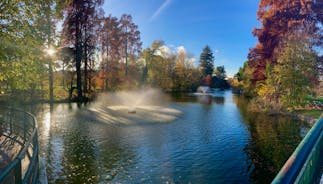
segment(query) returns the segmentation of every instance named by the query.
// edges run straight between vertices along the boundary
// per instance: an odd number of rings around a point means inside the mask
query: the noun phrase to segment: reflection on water
[[[150,123],[139,123],[130,125],[118,126],[118,119],[113,123],[106,123],[103,115],[97,114],[91,114],[91,105],[79,108],[74,104],[56,104],[52,107],[45,105],[38,109],[37,117],[39,122],[40,142],[40,152],[47,165],[47,173],[50,183],[104,183],[109,182],[132,183],[163,183],[167,182],[184,183],[269,183],[276,173],[295,148],[308,128],[305,124],[287,117],[267,116],[263,114],[248,113],[246,107],[246,100],[240,97],[233,96],[230,91],[218,91],[212,98],[212,102],[208,104],[201,104],[196,97],[180,96],[175,96],[167,106],[180,111],[181,115],[167,123],[159,123],[155,120]],[[132,121],[140,121],[140,114],[130,114]],[[109,111],[106,109],[101,109],[102,113]]]
[[[275,176],[294,150],[310,128],[307,124],[287,116],[270,116],[260,113],[252,113],[247,111],[247,100],[236,96],[233,97],[233,98],[239,109],[242,115],[244,122],[248,125],[251,139],[245,149],[253,164],[254,169],[250,176],[253,181],[258,181],[261,176],[261,181],[270,182]]]

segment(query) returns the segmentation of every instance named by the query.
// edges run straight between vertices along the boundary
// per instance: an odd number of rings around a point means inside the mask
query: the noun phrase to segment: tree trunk
[[[53,102],[53,74],[52,61],[53,60],[49,59],[49,88],[50,102]]]
[[[88,90],[88,80],[87,82],[88,78],[88,62],[87,51],[87,47],[85,44],[84,57],[84,85],[83,90],[84,94],[87,94]]]
[[[49,63],[49,77],[48,75],[49,79],[49,97],[50,103],[53,102],[53,71],[52,62],[52,58],[50,58],[48,59]],[[50,49],[51,45],[51,30],[50,26],[51,22],[49,17],[47,17],[47,22],[49,25],[47,26],[49,26],[48,30],[47,34],[48,33],[47,37],[48,41],[48,49]],[[50,57],[52,56],[47,56]]]
[[[128,45],[127,41],[128,37],[127,32],[127,28],[126,26],[125,40],[125,76],[127,76],[128,70],[128,60],[127,45]]]
[[[109,80],[109,70],[110,72],[109,67],[109,47],[107,47],[107,55],[106,64],[104,72],[105,80],[105,89],[103,90],[107,91],[108,90]]]
[[[75,36],[77,37],[76,40],[75,49],[76,47],[75,56],[76,67],[77,81],[77,92],[78,94],[77,99],[80,103],[83,99],[82,86],[82,81],[81,64],[82,54],[81,47],[79,41],[79,36]]]
[[[85,25],[84,32],[85,37],[84,44],[84,48],[83,52],[84,56],[84,82],[83,89],[84,95],[87,95],[88,89],[88,80],[87,82],[88,78],[88,52],[87,41],[88,43],[87,35],[88,37],[87,33],[87,29]]]

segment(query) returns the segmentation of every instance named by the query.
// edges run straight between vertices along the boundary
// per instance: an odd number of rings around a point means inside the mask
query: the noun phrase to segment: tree
[[[240,69],[237,75],[238,75],[238,79],[243,90],[243,95],[247,97],[251,97],[255,96],[255,88],[252,83],[253,76],[254,72],[254,68],[248,66],[249,62],[247,60],[244,64],[243,68],[240,68]]]
[[[3,90],[12,95],[22,92],[28,92],[32,101],[34,94],[41,94],[43,90],[42,86],[43,80],[47,73],[48,65],[48,59],[44,59],[44,45],[47,44],[53,39],[52,34],[54,27],[50,25],[49,20],[53,20],[53,17],[58,15],[54,12],[58,12],[64,3],[64,1],[57,1],[51,0],[44,2],[32,0],[30,1],[23,1],[14,0],[10,1],[4,1],[0,2],[0,13],[1,17],[0,24],[0,35],[1,39],[0,50],[0,89]]]
[[[249,67],[255,68],[252,79],[253,83],[267,79],[265,76],[266,62],[276,65],[279,54],[284,50],[284,39],[295,30],[302,29],[306,29],[309,34],[318,41],[320,40],[317,35],[320,29],[317,24],[320,13],[315,13],[315,7],[319,6],[319,1],[315,2],[314,0],[294,0],[290,1],[282,0],[261,0],[259,6],[258,13],[257,11],[258,20],[262,23],[262,27],[254,29],[253,34],[258,38],[259,42],[254,48],[250,50],[248,57]]]
[[[62,49],[61,47],[59,54],[59,59],[63,62],[61,63],[62,73],[62,84],[63,88],[68,89],[69,93],[69,99],[71,99],[72,98],[73,88],[74,79],[75,75],[75,71],[72,70],[75,68],[75,63],[73,62],[74,54],[74,49],[70,47],[63,47]],[[69,87],[68,85],[69,83]]]
[[[182,49],[178,49],[178,52],[176,56],[176,62],[174,71],[174,75],[173,79],[174,83],[174,88],[173,86],[174,91],[189,91],[194,89],[191,89],[195,87],[195,82],[196,80],[200,81],[200,79],[198,75],[194,76],[194,68],[192,62],[192,58],[189,58],[187,53],[185,49],[181,48]]]
[[[160,46],[161,48],[164,44],[164,42],[160,40],[156,40],[155,42],[154,40],[150,47],[143,50],[141,54],[144,61],[143,62],[142,81],[143,84],[150,84],[154,86],[157,86],[158,68],[158,63],[161,59],[160,55],[157,55],[158,52],[160,52]]]
[[[281,54],[280,54],[276,65],[270,65],[268,63],[266,75],[267,79],[258,92],[258,94],[262,99],[266,107],[278,109],[281,108],[288,109],[292,109],[305,103],[305,97],[310,94],[314,93],[314,88],[317,77],[317,54],[312,50],[313,43],[303,34],[297,33],[296,35],[290,36],[285,40],[286,46]]]
[[[39,23],[43,23],[44,26],[45,24],[46,38],[47,52],[48,70],[49,90],[49,99],[51,103],[53,102],[54,98],[54,88],[53,86],[54,82],[53,69],[54,71],[53,63],[53,59],[52,57],[53,53],[49,53],[51,48],[52,50],[53,48],[52,44],[55,38],[55,23],[54,25],[55,19],[56,18],[54,15],[55,11],[53,11],[52,6],[51,8],[53,2],[50,4],[45,4],[43,8],[46,13],[42,16],[44,16],[41,22]]]
[[[216,88],[227,89],[229,88],[229,85],[226,79],[227,75],[226,77],[226,72],[224,66],[217,66],[214,72],[215,76],[212,77],[212,86]]]
[[[226,72],[224,66],[217,66],[214,72],[214,73],[216,76],[217,77],[220,79],[224,79],[228,76],[226,76]]]
[[[81,72],[82,60],[85,64],[85,76],[87,79],[87,70],[88,56],[93,55],[93,51],[96,39],[94,35],[98,35],[96,31],[97,29],[97,20],[100,6],[103,4],[103,0],[71,0],[68,4],[66,10],[66,18],[63,24],[64,39],[66,45],[73,45],[75,50],[74,54],[74,59],[76,68],[77,82],[77,89],[78,101],[83,101],[82,78],[82,70]],[[87,91],[87,84],[85,81],[85,88]]]
[[[101,32],[101,49],[103,58],[101,66],[104,71],[103,77],[105,81],[105,89],[107,89],[110,82],[110,87],[114,88],[122,82],[123,75],[121,75],[120,71],[124,65],[125,72],[125,76],[127,77],[129,68],[129,61],[131,61],[131,65],[130,67],[131,73],[131,77],[126,78],[125,82],[131,83],[135,79],[138,72],[137,71],[136,61],[141,50],[140,32],[138,30],[138,26],[132,22],[132,17],[129,15],[123,14],[119,21],[117,18],[110,15],[106,18],[104,18],[103,25]]]
[[[202,77],[200,72],[198,68],[194,67],[192,63],[194,58],[190,58],[184,48],[180,47],[175,51],[166,46],[163,41],[158,40],[153,42],[149,48],[147,48],[142,51],[142,58],[139,60],[143,63],[142,68],[142,78],[143,84],[161,88],[165,91],[191,91],[196,89],[199,85]]]
[[[317,66],[317,54],[313,51],[311,47],[311,43],[303,37],[299,36],[300,37],[288,39],[286,47],[278,59],[278,64],[274,67],[275,77],[279,86],[281,87],[282,91],[281,99],[284,106],[289,107],[293,107],[304,104],[305,98],[308,94],[312,94],[314,89],[315,83],[315,79],[317,79],[317,74],[316,70]]]
[[[148,74],[147,82],[153,86],[155,87],[159,87],[166,91],[171,91],[173,86],[173,82],[172,80],[173,76],[173,72],[175,64],[175,57],[176,57],[164,43],[163,41],[154,41],[149,49],[150,53],[148,53],[146,62]]]
[[[123,14],[120,19],[120,27],[121,35],[120,33],[121,38],[122,50],[123,56],[125,60],[125,76],[127,76],[128,72],[128,64],[129,54],[133,61],[133,63],[136,58],[136,57],[141,51],[142,42],[140,40],[140,31],[138,30],[138,26],[132,22],[132,16],[127,14]]]
[[[209,46],[207,44],[203,50],[200,56],[200,61],[199,59],[200,65],[201,70],[202,68],[202,73],[205,78],[208,75],[212,75],[213,73],[214,57],[212,52]]]
[[[103,72],[104,85],[103,89],[106,90],[109,88],[114,88],[116,84],[112,84],[112,81],[118,81],[119,79],[118,72],[119,68],[118,66],[121,59],[121,35],[120,24],[119,20],[115,17],[114,17],[110,15],[109,16],[103,19],[103,26],[101,32],[101,49],[102,61],[101,65]]]

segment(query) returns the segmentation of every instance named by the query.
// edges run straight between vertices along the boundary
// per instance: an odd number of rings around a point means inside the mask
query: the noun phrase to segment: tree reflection
[[[235,96],[234,99],[242,115],[244,121],[248,126],[251,138],[249,143],[246,147],[245,150],[251,161],[253,168],[251,172],[250,179],[254,182],[267,183],[272,181],[272,180],[300,142],[302,140],[301,129],[305,124],[288,116],[283,116],[279,115],[275,116],[270,116],[266,114],[248,112],[248,101],[244,98]]]

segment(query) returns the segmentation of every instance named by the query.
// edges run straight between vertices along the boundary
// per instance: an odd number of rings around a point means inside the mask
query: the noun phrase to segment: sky
[[[259,0],[106,0],[103,6],[106,15],[112,15],[118,17],[125,13],[132,15],[134,23],[138,25],[141,33],[141,40],[143,43],[143,48],[149,47],[154,40],[163,40],[168,47],[173,49],[184,48],[197,62],[203,48],[208,44],[213,51],[215,58],[215,66],[224,66],[227,72],[228,76],[232,77],[247,59],[247,55],[250,48],[254,47],[258,40],[252,34],[252,30],[260,25],[256,16]]]

